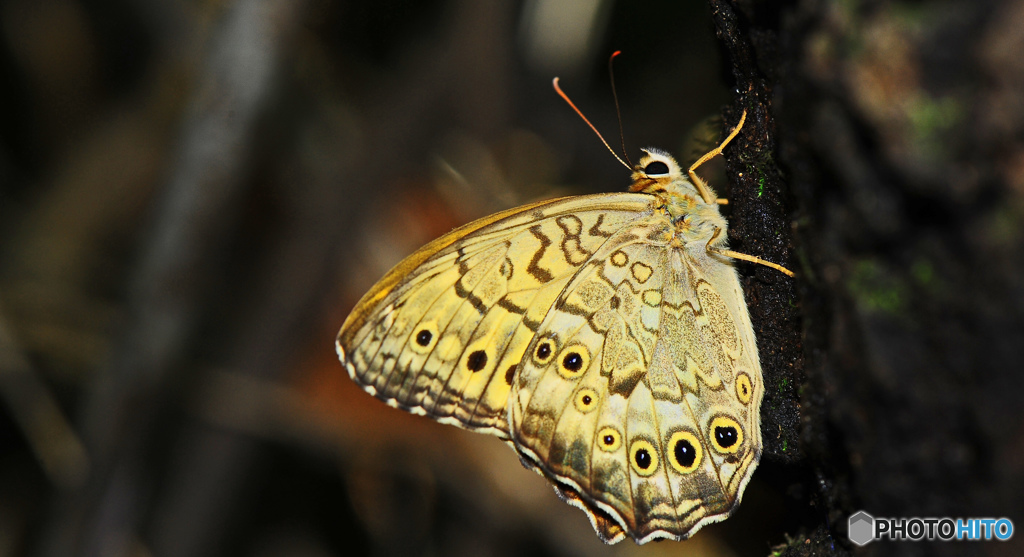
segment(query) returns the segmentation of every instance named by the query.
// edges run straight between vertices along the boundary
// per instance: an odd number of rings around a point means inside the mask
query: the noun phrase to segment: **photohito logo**
[[[940,540],[945,541],[955,540],[962,541],[994,540],[1005,541],[1012,537],[1014,527],[1012,521],[1007,518],[892,518],[874,517],[864,511],[860,511],[849,517],[848,532],[850,540],[856,544],[862,546],[872,541],[886,538],[896,541]]]

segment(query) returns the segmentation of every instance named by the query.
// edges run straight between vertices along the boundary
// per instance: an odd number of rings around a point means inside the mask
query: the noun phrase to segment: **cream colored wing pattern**
[[[506,404],[513,380],[526,349],[552,305],[573,276],[612,235],[628,224],[653,212],[653,196],[622,193],[556,199],[509,210],[472,223],[435,240],[396,266],[358,303],[338,333],[337,350],[348,373],[365,390],[393,406],[467,428],[507,438]]]
[[[641,544],[655,538],[686,539],[705,524],[726,518],[736,506],[761,454],[759,410],[763,387],[755,341],[737,275],[728,260],[710,256],[702,243],[681,248],[670,245],[672,226],[662,215],[653,215],[621,229],[607,241],[573,277],[537,330],[512,389],[508,409],[513,443],[526,461],[555,482],[557,491],[568,502],[585,510],[602,539],[612,543],[628,535]]]

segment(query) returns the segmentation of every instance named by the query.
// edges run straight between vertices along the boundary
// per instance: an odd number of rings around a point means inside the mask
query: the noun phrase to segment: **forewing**
[[[450,423],[507,438],[506,401],[521,358],[555,299],[577,271],[616,230],[652,211],[650,196],[632,194],[603,194],[547,201],[507,211],[470,224],[432,242],[396,266],[358,303],[338,334],[338,354],[351,377],[367,391],[394,406]]]

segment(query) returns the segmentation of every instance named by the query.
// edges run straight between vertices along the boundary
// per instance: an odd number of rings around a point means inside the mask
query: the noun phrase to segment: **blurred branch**
[[[89,460],[81,441],[64,415],[51,391],[35,372],[11,333],[4,315],[0,309],[0,395],[24,433],[26,439],[53,483],[62,490],[79,488],[89,473]]]
[[[244,164],[255,121],[261,114],[275,74],[280,70],[278,52],[303,6],[302,2],[241,0],[229,7],[195,87],[179,150],[179,161],[156,208],[155,222],[133,280],[129,298],[129,317],[110,369],[91,398],[86,411],[86,438],[95,457],[96,471],[86,488],[58,510],[44,553],[52,555],[122,555],[132,544],[138,522],[143,515],[142,500],[151,489],[143,461],[156,416],[171,395],[170,375],[199,313],[205,283],[217,267],[209,268],[222,244],[231,204],[243,182]]]
[[[336,98],[318,99],[322,112],[318,119],[299,121],[298,144],[304,146],[298,161],[287,169],[289,217],[256,267],[250,305],[232,335],[227,366],[251,378],[270,379],[284,372],[295,348],[308,346],[301,336],[309,333],[335,289],[335,263],[347,247],[339,242],[356,225],[370,197],[383,194],[382,187],[422,159],[436,129],[435,116],[466,83],[452,78],[449,72],[464,72],[463,78],[488,81],[503,73],[495,69],[495,56],[488,56],[502,35],[487,30],[505,28],[503,16],[510,11],[468,2],[455,8],[452,25],[435,46],[446,52],[435,57],[446,61],[442,69],[430,63],[407,63],[391,88],[387,88],[357,115],[365,133],[354,135],[344,119],[323,119],[323,113],[334,114]],[[204,423],[187,427],[180,442],[189,449],[176,451],[164,499],[156,512],[152,526],[155,552],[168,556],[214,552],[224,538],[221,524],[227,521],[240,487],[240,473],[252,459],[257,441],[235,430]],[[387,153],[386,164],[367,173],[367,153]],[[249,389],[232,394],[241,408],[249,407],[257,391]],[[485,127],[497,117],[470,113],[467,119]],[[220,376],[205,376],[201,390],[218,388]],[[330,340],[325,338],[321,349],[333,352]],[[492,48],[473,48],[469,45],[487,45]],[[351,140],[339,146],[339,138]],[[341,93],[328,88],[329,95]]]

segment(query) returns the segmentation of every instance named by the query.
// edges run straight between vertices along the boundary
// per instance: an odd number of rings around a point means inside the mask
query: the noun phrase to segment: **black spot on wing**
[[[509,366],[505,373],[505,381],[507,385],[512,386],[513,381],[515,372],[519,364],[516,364]]]
[[[471,353],[468,357],[466,363],[468,369],[473,372],[479,371],[485,368],[488,360],[488,357],[486,352],[482,350],[478,350]]]

